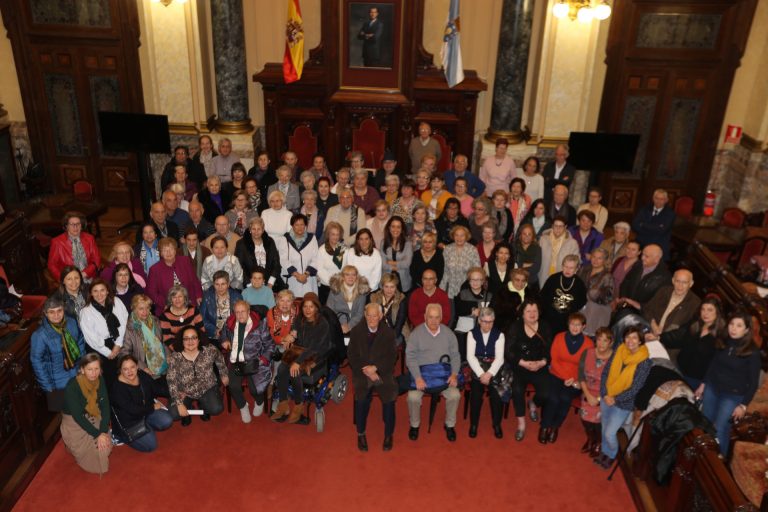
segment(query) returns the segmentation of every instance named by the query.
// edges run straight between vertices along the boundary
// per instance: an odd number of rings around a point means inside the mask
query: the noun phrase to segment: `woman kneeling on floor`
[[[155,432],[168,429],[172,425],[173,419],[167,408],[160,402],[156,400],[154,379],[146,370],[139,370],[138,359],[131,354],[125,354],[119,357],[117,365],[119,373],[117,379],[112,386],[110,396],[113,415],[113,433],[118,440],[139,451],[146,452],[153,452],[157,447],[157,438]],[[144,429],[136,428],[143,423]]]
[[[270,335],[266,320],[261,318],[255,311],[251,311],[248,303],[244,300],[238,300],[234,306],[234,313],[227,319],[222,334],[222,349],[230,351],[229,359],[229,391],[241,413],[242,423],[251,423],[251,413],[242,388],[242,379],[246,378],[249,390],[254,399],[253,416],[258,417],[263,413],[266,389],[271,379],[271,358],[275,345]]]
[[[181,419],[182,426],[187,426],[192,422],[189,409],[195,401],[203,412],[200,419],[208,422],[211,416],[220,414],[223,410],[223,403],[214,366],[216,367],[224,385],[229,385],[227,368],[220,351],[215,347],[207,343],[201,343],[202,333],[194,327],[187,327],[181,330],[177,339],[175,351],[170,355],[167,377],[171,400],[169,408],[174,420]]]
[[[101,361],[98,353],[89,353],[82,357],[79,364],[78,374],[69,381],[65,389],[64,406],[62,410],[61,435],[66,448],[74,457],[78,465],[87,472],[102,474],[107,472],[109,467],[108,458],[112,449],[112,442],[109,432],[110,408],[105,381],[101,375]]]

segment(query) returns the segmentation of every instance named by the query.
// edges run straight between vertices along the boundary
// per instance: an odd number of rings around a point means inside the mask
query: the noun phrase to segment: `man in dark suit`
[[[574,166],[568,163],[567,159],[569,155],[567,146],[560,144],[555,148],[555,160],[546,164],[543,170],[542,174],[545,183],[544,192],[544,200],[549,203],[552,199],[553,193],[553,189],[556,185],[561,184],[569,188],[573,182],[576,170]]]
[[[656,244],[662,248],[664,255],[664,260],[668,260],[670,256],[670,245],[672,229],[675,219],[675,215],[674,211],[668,204],[668,193],[662,189],[656,189],[653,194],[652,203],[641,208],[637,213],[632,223],[632,228],[636,233],[636,239],[641,245]]]
[[[383,26],[382,22],[378,20],[378,10],[375,6],[369,9],[369,21],[364,23],[358,35],[358,39],[363,40],[363,64],[367,67],[374,67],[380,65],[381,38],[383,34]]]
[[[166,237],[170,237],[177,241],[180,239],[180,232],[178,227],[175,223],[168,219],[166,208],[162,202],[156,202],[152,204],[150,211],[150,219],[154,226],[156,234],[158,239]],[[141,243],[141,230],[137,230],[136,237],[136,244]]]
[[[568,227],[576,226],[576,210],[568,202],[569,189],[565,185],[557,184],[554,189],[552,199],[546,203],[548,218],[553,219],[558,216],[565,218]]]
[[[666,285],[670,282],[671,276],[665,264],[662,260],[662,248],[654,243],[644,248],[641,255],[641,260],[632,267],[621,285],[617,305],[627,304],[639,311],[643,310],[659,289]]]
[[[166,190],[169,185],[175,181],[175,167],[182,164],[187,170],[188,179],[195,183],[198,190],[202,190],[207,178],[204,167],[199,162],[189,158],[189,150],[187,146],[179,145],[174,150],[174,155],[164,168],[161,178],[161,187],[162,191]]]

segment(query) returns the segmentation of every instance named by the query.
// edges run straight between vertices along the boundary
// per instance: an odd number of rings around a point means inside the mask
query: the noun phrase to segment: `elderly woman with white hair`
[[[302,206],[299,212],[307,218],[307,231],[315,236],[318,243],[322,243],[324,231],[325,216],[326,212],[317,206],[317,201],[318,193],[314,190],[304,190],[301,195]]]
[[[504,436],[501,428],[502,412],[502,402],[498,392],[491,382],[501,369],[504,363],[505,337],[501,331],[494,327],[495,317],[495,311],[488,307],[480,307],[477,316],[478,321],[476,326],[467,333],[467,361],[472,371],[472,378],[470,386],[470,424],[469,437],[476,438],[482,404],[486,389],[488,390],[492,421],[495,437],[500,439]]]
[[[222,190],[222,186],[221,179],[216,175],[212,175],[207,180],[207,188],[199,193],[197,197],[198,201],[203,205],[204,211],[204,216],[211,224],[215,223],[217,217],[225,214],[229,207],[231,199],[228,193]]]
[[[262,212],[261,217],[263,219],[265,229],[268,235],[274,239],[281,237],[291,229],[290,221],[292,216],[291,211],[285,207],[285,194],[279,190],[272,190],[268,195],[268,203],[270,207]]]
[[[611,266],[620,258],[626,255],[627,247],[630,238],[631,228],[629,223],[621,221],[614,224],[613,226],[614,236],[607,238],[601,243],[600,248],[604,249],[608,252],[607,261],[610,266]]]

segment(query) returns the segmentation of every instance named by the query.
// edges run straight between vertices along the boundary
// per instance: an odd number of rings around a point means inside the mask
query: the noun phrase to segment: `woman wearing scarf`
[[[265,226],[264,221],[260,216],[251,220],[249,224],[249,233],[236,242],[235,254],[242,267],[244,276],[250,276],[255,269],[260,268],[266,271],[267,286],[276,292],[284,288],[280,272],[280,257],[273,239],[265,233]]]
[[[326,224],[325,229],[325,242],[318,250],[313,266],[317,271],[317,277],[319,292],[319,298],[322,304],[326,304],[330,289],[330,279],[335,275],[341,271],[344,254],[347,248],[343,242],[344,236],[343,227],[338,223],[333,221]]]
[[[537,294],[537,290],[528,284],[528,272],[524,269],[520,268],[516,268],[509,271],[510,276],[508,281],[497,292],[492,295],[490,307],[495,311],[495,327],[503,332],[507,332],[509,328],[520,317],[519,307],[526,298],[536,298]]]
[[[238,236],[242,237],[247,230],[250,220],[258,216],[258,212],[250,208],[249,203],[249,194],[244,190],[237,190],[233,195],[232,208],[227,211],[225,215],[229,221],[231,228]]]
[[[131,314],[128,321],[121,354],[130,354],[135,358],[138,365],[138,369],[145,373],[153,379],[155,393],[160,396],[169,397],[166,377],[168,362],[168,349],[163,342],[163,336],[159,319],[151,314],[152,303],[148,296],[141,294],[134,296],[131,305]]]
[[[102,376],[101,362],[98,354],[92,353],[83,356],[79,362],[77,375],[68,381],[64,394],[64,402],[60,432],[66,448],[74,457],[78,465],[84,470],[90,473],[103,474],[107,472],[109,467],[108,458],[112,450],[112,444],[109,432],[110,410],[106,384]]]
[[[331,291],[326,305],[333,310],[340,320],[342,330],[345,335],[349,333],[352,328],[363,319],[365,306],[370,288],[367,279],[360,275],[356,267],[352,265],[345,265],[340,273],[332,278],[330,284]]]
[[[558,430],[565,420],[570,409],[572,401],[582,393],[578,375],[579,362],[584,351],[594,347],[593,341],[582,333],[587,321],[582,313],[572,313],[568,319],[568,330],[557,334],[554,338],[550,351],[550,392],[547,403],[543,409],[541,427],[544,432],[540,436],[540,440],[550,443],[556,442],[558,435]]]
[[[254,398],[253,417],[261,416],[264,410],[265,392],[271,380],[271,359],[275,346],[272,340],[266,320],[261,318],[258,313],[251,311],[248,302],[239,299],[234,306],[234,312],[227,320],[221,338],[222,349],[229,351],[228,363],[229,387],[230,393],[240,411],[243,423],[251,423],[251,413],[243,392],[242,379],[246,378],[250,393]],[[255,365],[251,370],[243,371],[248,365]]]
[[[404,343],[410,333],[410,329],[406,323],[407,317],[407,304],[406,295],[398,290],[399,280],[397,275],[392,273],[386,273],[382,275],[380,289],[370,295],[370,302],[382,306],[383,320],[395,333],[397,345],[400,346]]]
[[[318,290],[316,277],[317,271],[313,264],[318,252],[317,240],[313,234],[307,231],[308,220],[305,215],[299,213],[293,215],[291,219],[291,230],[283,236],[277,239],[276,243],[280,257],[283,277],[289,288],[297,298],[301,298],[307,293],[311,292],[316,294]]]
[[[124,241],[119,241],[114,245],[112,250],[108,259],[111,262],[101,271],[100,275],[106,282],[111,282],[115,269],[118,264],[126,264],[132,273],[136,283],[143,288],[146,287],[146,275],[140,258],[134,256],[134,250],[128,242]]]
[[[525,269],[529,275],[529,286],[537,290],[541,287],[538,278],[542,261],[542,251],[537,239],[533,226],[530,224],[524,224],[519,228],[514,246],[514,267]]]
[[[573,254],[579,256],[579,263],[581,260],[578,243],[571,237],[566,228],[567,222],[565,218],[558,216],[552,220],[552,228],[543,232],[539,241],[542,256],[538,279],[539,286],[543,286],[550,276],[562,270],[561,264],[566,256]]]
[[[205,291],[213,285],[213,275],[218,271],[226,271],[230,278],[230,286],[235,289],[242,290],[244,286],[243,270],[239,260],[233,255],[228,252],[228,243],[225,237],[219,236],[215,236],[211,241],[211,248],[212,254],[204,260],[200,279],[202,288]]]
[[[304,190],[301,195],[302,201],[302,205],[300,213],[307,217],[307,231],[315,236],[318,243],[322,243],[325,219],[326,212],[317,206],[317,192],[314,190]]]
[[[652,366],[648,350],[644,343],[642,332],[638,326],[631,326],[624,331],[623,342],[617,349],[603,370],[601,382],[601,397],[600,404],[602,444],[600,456],[593,459],[595,463],[606,469],[611,467],[616,457],[618,450],[617,432],[629,418],[634,406],[635,396],[644,384]]]
[[[138,255],[138,259],[141,265],[145,275],[148,275],[150,268],[161,260],[160,259],[157,235],[153,221],[143,223],[140,227],[141,237],[142,239],[137,246],[135,251]]]
[[[63,302],[65,314],[75,318],[79,318],[80,311],[85,307],[88,288],[83,281],[81,272],[76,266],[67,266],[62,269],[59,288],[56,293]]]
[[[151,452],[157,449],[157,439],[155,431],[167,430],[173,424],[173,418],[163,404],[156,400],[157,392],[154,379],[146,372],[139,369],[139,361],[133,354],[123,354],[118,359],[119,374],[110,391],[110,401],[112,408],[112,422],[113,432],[116,438],[139,452]],[[136,425],[143,421],[147,428],[147,433],[133,440],[129,439],[125,430]],[[149,303],[146,310],[149,314]],[[163,358],[163,364],[168,365]]]
[[[91,283],[86,306],[80,313],[79,321],[87,345],[101,356],[103,374],[109,386],[115,380],[117,369],[115,360],[122,346],[128,318],[128,312],[123,303],[115,298],[107,283],[98,277]]]
[[[47,299],[43,307],[44,317],[38,329],[31,336],[30,360],[38,383],[46,394],[49,411],[56,412],[61,411],[64,399],[64,390],[68,382],[77,375],[77,366],[81,357],[85,352],[85,341],[75,318],[65,315],[64,303],[59,295],[53,295]]]

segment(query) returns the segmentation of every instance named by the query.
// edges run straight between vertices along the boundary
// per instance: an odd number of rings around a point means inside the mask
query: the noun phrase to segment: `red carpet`
[[[254,418],[251,424],[243,425],[237,409],[203,423],[196,418],[187,429],[177,424],[159,435],[159,451],[143,455],[125,446],[115,448],[110,459],[110,472],[102,478],[82,472],[60,442],[13,510],[17,511],[111,511],[182,510],[186,512],[221,510],[310,510],[314,511],[385,510],[419,511],[526,510],[598,511],[635,510],[620,472],[611,483],[606,481],[607,474],[578,451],[585,438],[577,416],[570,414],[555,445],[539,445],[535,437],[539,425],[529,423],[526,439],[520,443],[514,440],[515,419],[504,420],[505,437],[501,440],[494,439],[486,402],[477,439],[467,438],[468,422],[459,418],[457,442],[449,444],[442,428],[445,402],[441,402],[431,435],[426,432],[427,399],[424,403],[421,435],[417,443],[407,440],[408,423],[405,396],[398,398],[396,433],[393,452],[382,453],[383,426],[378,400],[372,407],[368,429],[369,453],[358,453],[352,417],[352,394],[339,405],[331,403],[326,408],[326,432],[317,434],[313,423],[309,427],[273,424],[266,416]]]

